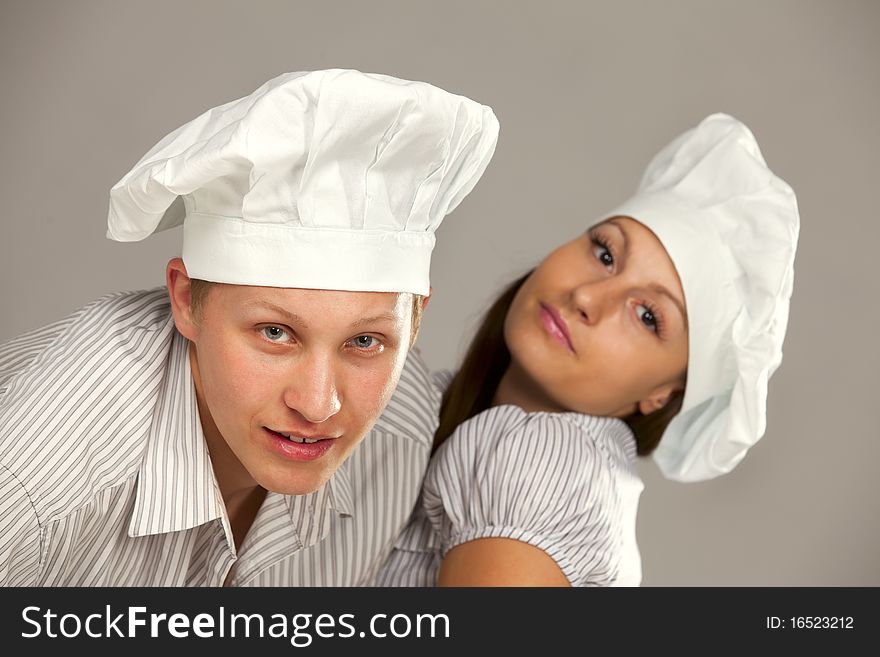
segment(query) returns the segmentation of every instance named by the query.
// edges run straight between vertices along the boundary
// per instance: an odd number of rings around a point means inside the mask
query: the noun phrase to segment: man
[[[418,392],[431,389],[423,362],[408,356],[429,291],[428,274],[435,229],[477,183],[494,151],[499,126],[489,108],[423,83],[342,70],[280,75],[244,98],[213,109],[163,138],[111,191],[108,237],[124,241],[143,239],[158,230],[183,224],[183,256],[167,263],[166,289],[106,296],[62,321],[0,345],[0,583],[7,585],[351,585],[368,583],[410,514],[428,458],[438,402]]]

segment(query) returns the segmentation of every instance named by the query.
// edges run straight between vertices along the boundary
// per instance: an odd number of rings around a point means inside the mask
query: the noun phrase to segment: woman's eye
[[[263,336],[269,341],[278,343],[287,341],[285,338],[289,337],[285,330],[277,326],[267,326],[260,329]]]
[[[600,240],[595,238],[593,239],[594,247],[594,253],[603,265],[607,266],[611,266],[614,264],[614,260],[610,250],[606,244],[605,244]]]
[[[350,342],[359,350],[373,352],[382,350],[382,344],[375,337],[368,335],[363,335],[353,338]]]
[[[638,309],[643,309],[646,311],[644,313],[639,315],[642,322],[651,328],[656,332],[658,327],[658,322],[657,318],[651,310],[647,307],[639,303]]]

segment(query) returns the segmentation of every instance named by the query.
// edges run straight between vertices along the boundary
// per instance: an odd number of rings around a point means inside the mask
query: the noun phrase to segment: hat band
[[[240,219],[189,212],[184,222],[182,256],[190,277],[220,283],[275,287],[379,292],[408,292],[425,295],[429,293],[430,256],[435,242],[434,234],[426,231],[399,231],[314,228],[284,224],[253,223]]]

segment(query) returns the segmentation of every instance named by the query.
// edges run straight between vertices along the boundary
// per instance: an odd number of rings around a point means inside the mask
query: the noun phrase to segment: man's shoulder
[[[414,441],[426,449],[430,449],[438,423],[441,394],[431,375],[431,371],[418,349],[413,348],[408,355],[397,386],[389,402],[376,424],[374,429],[389,433],[404,441]]]
[[[149,328],[159,326],[170,317],[170,305],[165,287],[135,291],[115,292],[104,295],[76,309],[64,317],[53,322],[4,341],[0,345],[0,352],[11,350],[19,352],[23,349],[33,351],[34,345],[45,346],[40,343],[55,344],[69,339],[70,335],[84,332],[91,333],[116,326],[125,326]]]
[[[408,354],[401,377],[401,383],[409,385],[427,386],[435,389],[431,371],[421,352],[417,347],[413,347]]]
[[[73,314],[70,328],[92,330],[110,327],[155,328],[167,322],[170,315],[170,304],[165,287],[151,289],[109,293],[80,308]]]
[[[72,314],[58,337],[36,364],[40,369],[62,371],[67,367],[78,367],[73,362],[80,362],[87,354],[98,355],[108,364],[120,359],[141,361],[154,358],[157,352],[167,348],[174,327],[167,293],[163,287],[149,290],[118,292],[105,295],[82,307]],[[53,373],[46,371],[45,375],[51,377]]]
[[[10,381],[0,400],[0,463],[22,481],[43,519],[85,503],[100,490],[117,485],[132,476],[139,467],[159,388],[162,384],[174,331],[166,294],[163,289],[109,294],[72,313],[56,339]]]
[[[46,370],[42,375],[51,377],[60,373],[57,360],[77,354],[99,349],[105,357],[112,357],[114,350],[132,351],[126,337],[132,335],[131,331],[170,333],[173,326],[170,304],[165,288],[107,294],[77,309],[64,318],[0,343],[0,408],[10,400],[9,389],[36,370]]]

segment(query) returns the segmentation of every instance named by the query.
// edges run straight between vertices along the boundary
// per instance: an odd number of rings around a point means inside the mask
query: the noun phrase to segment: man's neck
[[[231,449],[215,424],[205,401],[194,347],[190,345],[189,354],[200,420],[215,478],[221,494],[233,534],[236,551],[240,548],[265,498],[267,491],[258,484],[244,467]]]

